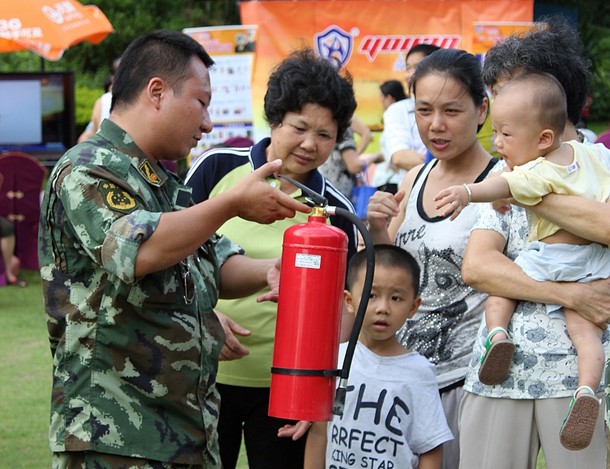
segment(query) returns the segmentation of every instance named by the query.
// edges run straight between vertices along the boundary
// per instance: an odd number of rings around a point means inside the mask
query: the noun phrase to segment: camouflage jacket
[[[39,235],[39,253],[44,296],[54,369],[50,435],[51,450],[55,452],[89,450],[177,463],[219,467],[216,427],[218,396],[215,384],[218,354],[223,337],[222,329],[213,311],[218,296],[219,268],[230,255],[240,252],[240,248],[225,238],[215,236],[186,260],[173,267],[135,279],[135,261],[139,246],[152,235],[163,212],[180,210],[191,204],[190,189],[180,184],[176,177],[151,161],[118,126],[106,119],[99,134],[70,150],[59,160],[50,177],[44,197]]]

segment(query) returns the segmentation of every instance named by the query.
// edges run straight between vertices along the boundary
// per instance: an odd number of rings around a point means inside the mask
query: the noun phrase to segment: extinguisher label
[[[321,263],[321,256],[312,254],[296,253],[295,265],[296,267],[314,269],[320,269]]]

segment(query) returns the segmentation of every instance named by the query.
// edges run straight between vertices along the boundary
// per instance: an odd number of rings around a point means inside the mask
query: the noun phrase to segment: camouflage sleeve
[[[141,209],[117,219],[112,225],[103,242],[101,252],[101,263],[104,268],[116,275],[123,281],[127,283],[135,283],[135,261],[140,245],[151,236],[158,223],[161,216],[161,212],[148,212]]]
[[[131,283],[135,282],[135,260],[139,246],[151,236],[159,221],[161,213],[145,211],[141,205],[129,192],[113,183],[99,178],[89,172],[84,168],[75,168],[62,179],[57,191],[66,211],[66,217],[69,221],[77,241],[93,260],[104,269],[117,276],[124,282]]]
[[[215,245],[215,249],[218,260],[219,266],[221,266],[225,263],[228,258],[236,254],[244,254],[244,250],[238,245],[225,236],[216,236],[211,240]]]

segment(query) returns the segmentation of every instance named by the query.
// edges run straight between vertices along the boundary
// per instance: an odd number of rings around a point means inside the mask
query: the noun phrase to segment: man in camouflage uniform
[[[202,136],[213,129],[208,110],[211,95],[209,69],[214,62],[198,43],[184,34],[161,30],[136,39],[125,52],[113,86],[113,108],[110,119],[103,122],[99,134],[67,151],[53,170],[44,197],[40,229],[40,262],[54,370],[51,412],[50,440],[54,467],[220,468],[216,431],[218,396],[215,384],[217,361],[224,334],[213,308],[220,294],[231,297],[254,293],[267,284],[267,275],[275,269],[275,260],[254,260],[243,256],[240,248],[214,231],[233,216],[266,223],[293,216],[296,210],[305,212],[309,208],[265,183],[265,177],[280,169],[275,161],[252,173],[240,187],[201,204],[191,205],[190,190],[158,162],[183,158]]]

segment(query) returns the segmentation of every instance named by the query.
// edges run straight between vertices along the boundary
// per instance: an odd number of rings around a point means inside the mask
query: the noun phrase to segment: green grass
[[[47,337],[40,278],[37,271],[22,271],[20,277],[29,282],[26,288],[0,287],[0,377],[0,454],[0,467],[15,469],[38,469],[50,467],[51,456],[47,441],[52,364]],[[248,469],[246,454],[242,445],[237,469]],[[537,465],[537,469],[546,469],[542,454]]]
[[[587,127],[591,130],[595,132],[598,136],[603,132],[608,129],[608,122],[589,122],[589,123]]]
[[[0,287],[0,377],[0,445],[0,466],[8,468],[18,468],[35,469],[50,467],[51,456],[47,441],[52,364],[48,343],[42,298],[40,278],[37,271],[22,271],[20,277],[28,282],[28,288]]]

